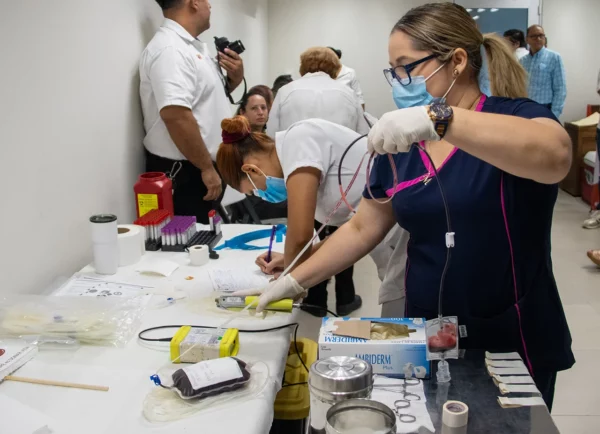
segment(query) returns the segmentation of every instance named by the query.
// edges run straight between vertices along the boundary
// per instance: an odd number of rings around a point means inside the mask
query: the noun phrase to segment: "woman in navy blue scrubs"
[[[457,316],[466,333],[460,340],[460,348],[519,352],[547,403],[551,408],[557,372],[571,367],[574,363],[570,335],[552,271],[550,236],[553,210],[558,190],[557,184],[570,168],[571,141],[550,110],[526,98],[525,73],[502,40],[494,35],[483,36],[464,7],[449,3],[422,5],[410,11],[399,21],[391,34],[389,48],[391,68],[385,71],[399,110],[385,114],[369,133],[369,147],[380,154],[393,154],[399,182],[395,187],[393,172],[387,155],[377,157],[357,215],[337,231],[316,254],[285,277],[271,284],[261,295],[260,306],[277,299],[302,296],[304,290],[352,264],[373,248],[396,222],[410,233],[406,278],[406,317],[438,317],[438,296],[446,255],[447,221],[438,182],[444,187],[455,241],[443,296],[443,316]],[[484,48],[488,59],[489,81],[494,97],[482,95],[478,82]],[[438,172],[438,180],[427,155],[414,145],[418,142],[429,153]],[[391,202],[377,203],[392,196]],[[445,103],[432,97],[445,97]]]

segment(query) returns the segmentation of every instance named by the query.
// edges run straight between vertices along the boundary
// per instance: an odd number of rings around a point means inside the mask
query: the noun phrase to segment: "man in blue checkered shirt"
[[[546,39],[543,28],[538,25],[533,25],[528,29],[527,36],[527,41],[530,47],[530,53],[521,58],[520,62],[527,72],[529,77],[528,94],[529,98],[550,108],[557,118],[562,114],[567,93],[565,71],[561,56],[557,53],[549,49],[545,48]]]

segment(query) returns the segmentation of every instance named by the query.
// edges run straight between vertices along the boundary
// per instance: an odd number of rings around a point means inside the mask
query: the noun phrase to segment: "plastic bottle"
[[[148,212],[154,209],[162,209],[166,210],[172,215],[174,215],[172,188],[172,181],[167,177],[165,173],[159,172],[149,172],[140,175],[138,180],[134,187],[136,202],[137,217],[139,218]]]

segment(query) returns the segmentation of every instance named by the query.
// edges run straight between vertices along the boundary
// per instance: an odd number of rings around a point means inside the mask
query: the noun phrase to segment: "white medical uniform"
[[[167,106],[181,106],[191,109],[200,129],[202,137],[214,161],[221,139],[221,121],[233,114],[224,89],[224,79],[220,73],[216,60],[211,57],[207,44],[200,41],[191,35],[178,23],[170,19],[166,19],[142,54],[139,67],[140,77],[140,94],[146,134],[143,143],[147,150],[154,155],[174,160],[186,160],[172,140],[160,114],[160,110]]]
[[[267,126],[267,133],[273,138],[277,132],[286,130],[296,122],[314,118],[323,119],[346,127],[362,135],[368,133],[369,128],[363,116],[363,110],[354,92],[347,86],[333,79],[327,74],[323,72],[307,73],[302,77],[282,87],[278,92],[269,115],[269,120]]]
[[[355,70],[342,64],[342,68],[336,80],[341,83],[346,85],[352,89],[357,97],[360,104],[364,104],[364,99],[362,90],[356,74]]]
[[[320,119],[311,119],[298,122],[285,131],[279,132],[275,135],[276,149],[286,183],[290,175],[301,167],[312,167],[320,170],[321,175],[316,207],[315,219],[323,224],[340,199],[338,176],[341,158],[348,145],[359,137],[357,133],[345,127]],[[401,311],[396,310],[393,316],[403,317],[404,275],[408,237],[408,233],[397,225],[370,254],[377,267],[379,276],[383,283],[380,292],[380,304],[400,300],[399,304],[403,306]],[[353,146],[344,158],[341,172],[343,188],[347,188],[367,150],[367,139],[363,138]],[[367,158],[365,158],[358,176],[347,195],[348,202],[356,209],[361,199],[366,181]],[[332,226],[340,226],[348,221],[353,214],[344,203],[333,216],[328,224]]]
[[[515,54],[518,60],[519,60],[529,54],[529,50],[528,49],[523,47],[520,47],[516,49]]]

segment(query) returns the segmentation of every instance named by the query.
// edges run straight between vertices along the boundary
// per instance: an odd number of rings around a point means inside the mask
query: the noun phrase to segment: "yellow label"
[[[158,203],[158,195],[154,194],[138,194],[137,197],[140,217],[144,215],[150,211],[159,208]]]

